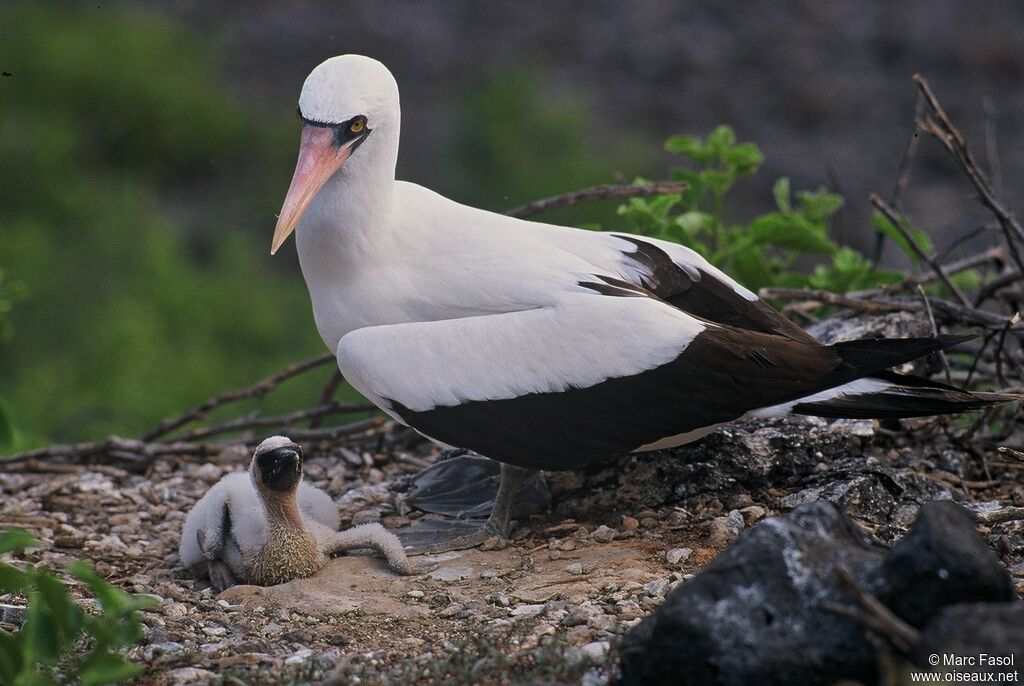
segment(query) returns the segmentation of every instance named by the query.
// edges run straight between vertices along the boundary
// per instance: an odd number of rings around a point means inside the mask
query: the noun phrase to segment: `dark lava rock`
[[[874,541],[830,502],[806,503],[785,515],[766,520],[746,532],[693,579],[671,593],[661,607],[626,635],[621,645],[622,684],[816,684],[848,679],[870,684],[878,681],[876,651],[864,628],[828,606],[852,603],[839,584],[835,568],[842,566],[860,583],[913,625],[921,627],[937,616],[945,617],[951,604],[1015,600],[1009,575],[976,531],[973,516],[950,501],[923,504],[910,532],[891,549]],[[928,626],[929,645],[972,646],[967,633],[942,634],[947,619],[936,630]],[[1017,615],[1003,608],[1017,605],[1000,602],[993,623],[1012,625]],[[1003,644],[991,643],[990,654]]]
[[[1009,601],[1016,598],[1009,573],[977,532],[974,516],[952,501],[924,503],[910,532],[896,544],[886,558],[870,586],[875,595],[906,622],[921,628],[943,607],[960,603],[993,602]]]
[[[739,420],[717,429],[698,443],[663,451],[631,456],[569,472],[548,473],[547,480],[557,504],[556,511],[562,517],[586,517],[602,511],[627,511],[677,503],[686,498],[712,495],[719,497],[765,488],[799,484],[825,464],[860,455],[873,436],[873,422],[831,422],[811,417],[781,417],[767,420]]]
[[[697,576],[671,593],[661,607],[626,635],[621,645],[622,684],[769,684],[828,683],[842,677],[870,683],[877,679],[873,647],[864,639],[864,629],[851,620],[821,607],[828,602],[849,604],[836,582],[835,567],[842,565],[861,581],[881,563],[887,549],[872,540],[831,503],[805,504],[787,515],[768,519],[744,533]]]
[[[967,603],[948,607],[942,610],[923,632],[912,656],[914,663],[923,668],[930,668],[937,672],[956,671],[983,673],[1017,671],[1016,681],[1011,680],[1007,683],[1024,683],[1024,604],[1018,601],[1003,603]],[[945,655],[975,658],[975,665],[965,665],[959,669],[952,669],[942,661]],[[932,668],[929,659],[933,655],[940,655],[940,665]],[[983,655],[1007,661],[1012,659],[1012,666],[999,661],[994,662],[981,657]]]

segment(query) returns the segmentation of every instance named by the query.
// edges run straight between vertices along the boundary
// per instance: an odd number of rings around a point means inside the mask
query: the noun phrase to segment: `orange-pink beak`
[[[277,222],[272,240],[271,255],[275,254],[288,237],[293,232],[311,203],[323,186],[349,157],[355,144],[360,138],[353,139],[341,146],[335,145],[335,134],[332,128],[308,125],[302,128],[299,155],[295,171]]]

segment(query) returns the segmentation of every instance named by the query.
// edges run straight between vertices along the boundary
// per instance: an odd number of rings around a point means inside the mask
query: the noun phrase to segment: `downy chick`
[[[198,501],[186,519],[179,550],[180,560],[199,578],[207,577],[218,591],[239,583],[270,585],[311,576],[323,568],[332,553],[359,548],[371,548],[385,556],[391,569],[405,575],[421,572],[410,564],[398,539],[379,524],[366,524],[340,532],[338,507],[325,492],[302,481],[302,452],[299,446],[284,436],[273,436],[263,441],[256,450],[248,472],[226,475]]]

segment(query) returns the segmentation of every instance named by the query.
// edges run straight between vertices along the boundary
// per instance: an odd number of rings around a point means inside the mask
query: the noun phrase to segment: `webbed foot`
[[[504,534],[491,527],[489,521],[473,520],[446,520],[430,518],[422,518],[410,526],[393,532],[398,536],[404,547],[407,555],[417,555],[434,554],[477,547],[492,537],[506,538]]]

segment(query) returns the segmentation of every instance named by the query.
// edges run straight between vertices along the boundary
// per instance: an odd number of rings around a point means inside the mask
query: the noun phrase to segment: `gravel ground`
[[[159,596],[159,606],[144,615],[146,638],[129,655],[146,667],[143,683],[205,683],[231,676],[245,683],[319,682],[330,677],[337,683],[435,683],[446,673],[451,683],[501,683],[500,671],[549,683],[605,683],[620,635],[657,607],[668,592],[706,564],[747,526],[813,498],[834,500],[884,541],[898,537],[914,515],[914,501],[952,497],[979,511],[1002,504],[1022,505],[1021,463],[988,457],[989,480],[972,478],[979,461],[920,425],[910,435],[927,440],[928,448],[910,448],[872,422],[826,424],[818,419],[731,426],[694,448],[630,460],[551,480],[558,503],[555,513],[522,521],[509,546],[435,556],[438,569],[418,577],[396,577],[378,558],[356,555],[337,558],[316,577],[270,588],[240,586],[216,596],[204,582],[193,580],[179,563],[176,550],[186,512],[211,484],[249,461],[245,450],[229,449],[212,461],[184,458],[156,462],[142,475],[106,465],[25,464],[0,473],[0,521],[28,529],[43,545],[18,557],[56,570],[81,557],[123,590]],[[435,456],[416,451],[337,448],[325,453],[309,446],[305,477],[338,499],[344,525],[377,519],[395,527],[416,518],[384,484],[420,469]],[[812,455],[809,467],[760,486],[728,472],[735,451],[740,467],[760,464],[759,450],[784,462],[786,455]],[[1024,529],[1018,521],[981,530],[1024,588]],[[692,469],[717,491],[656,489],[654,481],[679,479],[676,469]],[[609,501],[609,474],[648,482],[649,503],[626,488]],[[898,496],[880,494],[874,479],[898,484]],[[18,606],[22,599],[0,596],[0,603]],[[855,470],[837,456],[843,454],[858,464]],[[363,447],[389,443],[370,439]]]

